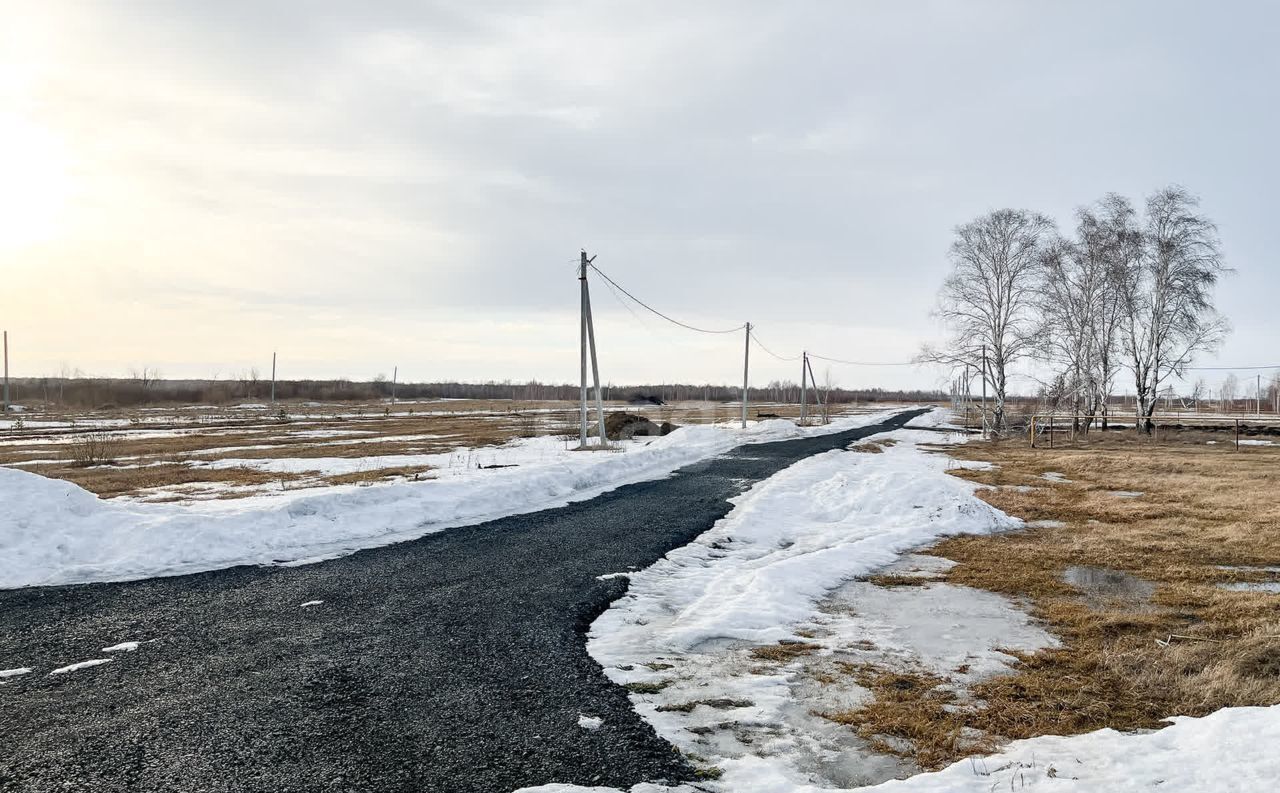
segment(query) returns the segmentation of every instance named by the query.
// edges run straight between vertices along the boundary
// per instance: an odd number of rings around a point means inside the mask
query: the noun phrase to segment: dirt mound
[[[660,426],[644,416],[634,413],[614,412],[605,415],[605,430],[608,440],[623,440],[635,437],[667,435],[677,427],[666,421]]]

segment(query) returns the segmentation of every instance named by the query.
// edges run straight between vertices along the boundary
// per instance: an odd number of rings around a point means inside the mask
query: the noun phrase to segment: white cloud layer
[[[1273,236],[1269,200],[1278,165],[1269,153],[1280,127],[1269,78],[1280,66],[1268,36],[1279,15],[1266,4],[1128,3],[652,3],[554,3],[6,2],[0,41],[0,197],[0,320],[13,334],[16,373],[48,374],[65,362],[107,375],[149,363],[176,377],[259,366],[278,348],[288,375],[365,377],[398,365],[409,379],[576,377],[575,255],[585,245],[608,273],[677,316],[708,325],[754,321],[768,344],[789,355],[802,347],[853,360],[903,360],[938,330],[928,317],[953,226],[995,206],[1028,206],[1068,220],[1071,209],[1113,190],[1136,196],[1170,181],[1189,185],[1219,223],[1234,276],[1221,288],[1221,306],[1238,328],[1219,360],[1268,364]],[[737,342],[641,325],[596,284],[605,379],[733,382],[739,367]],[[936,372],[903,368],[833,370],[843,385],[934,385]],[[791,367],[758,355],[755,382],[796,375]]]

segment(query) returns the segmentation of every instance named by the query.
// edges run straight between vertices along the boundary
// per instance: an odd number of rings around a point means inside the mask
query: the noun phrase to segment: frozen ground
[[[676,469],[746,444],[829,433],[877,423],[896,411],[842,417],[825,426],[801,428],[785,420],[754,422],[745,430],[719,425],[687,426],[665,437],[631,440],[608,452],[574,452],[561,439],[543,436],[480,450],[456,450],[440,456],[437,479],[366,487],[338,486],[325,491],[179,504],[106,502],[73,484],[9,468],[0,469],[0,587],[124,580],[215,569],[241,564],[268,564],[312,561],[414,537],[455,526],[554,507],[593,496],[627,483],[664,477]],[[476,464],[512,466],[480,469]]]

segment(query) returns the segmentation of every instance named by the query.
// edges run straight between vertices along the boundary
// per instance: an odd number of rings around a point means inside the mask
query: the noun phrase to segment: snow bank
[[[470,464],[447,466],[449,460],[469,459],[464,450],[441,456],[438,480],[367,487],[339,487],[317,494],[200,502],[188,505],[106,502],[71,483],[0,467],[0,587],[125,580],[202,571],[237,565],[309,561],[412,538],[443,529],[543,509],[594,496],[627,483],[662,477],[683,466],[730,450],[738,445],[840,431],[882,421],[897,410],[842,418],[825,427],[801,428],[782,420],[756,422],[744,430],[705,426],[685,427],[665,437],[623,443],[616,452],[571,452],[559,438],[542,437],[475,451],[475,457],[519,465],[513,468],[479,469]]]
[[[1000,754],[974,761],[961,761],[941,771],[867,788],[882,793],[989,793],[992,789],[1102,791],[1121,793],[1156,790],[1226,793],[1274,790],[1280,775],[1280,755],[1268,748],[1280,744],[1280,706],[1223,709],[1203,718],[1176,717],[1169,719],[1173,726],[1151,733],[1122,733],[1109,729],[1071,737],[1046,736],[1012,743]]]
[[[894,760],[859,750],[850,731],[813,715],[818,703],[799,701],[792,669],[762,669],[748,647],[787,639],[817,641],[812,630],[819,617],[818,605],[846,581],[890,565],[904,552],[948,534],[993,532],[1022,525],[974,496],[978,486],[946,473],[956,461],[920,450],[919,444],[963,440],[962,433],[932,432],[947,417],[940,411],[920,417],[916,429],[879,434],[874,439],[895,442],[878,451],[835,451],[807,458],[760,483],[736,499],[733,511],[708,532],[643,571],[629,573],[630,587],[591,627],[588,650],[618,684],[652,684],[657,693],[632,695],[637,710],[665,740],[719,768],[726,791],[769,774],[793,787],[814,781],[807,769],[839,756],[843,774],[860,779],[886,779],[901,771]],[[1026,637],[1030,650],[1052,640],[1037,629]],[[757,765],[758,755],[767,756],[766,773]],[[718,703],[715,707],[689,706],[707,700]]]
[[[1174,717],[1170,726],[1152,733],[1122,733],[1108,729],[1071,737],[1047,736],[1014,742],[997,755],[960,761],[943,770],[856,789],[864,793],[988,793],[1001,790],[1064,791],[1071,793],[1140,793],[1155,790],[1231,793],[1273,790],[1280,775],[1280,755],[1268,749],[1280,743],[1280,706],[1223,709],[1203,718]],[[700,783],[696,790],[717,790],[735,793],[832,793],[832,789],[792,783],[778,777],[766,759],[754,758],[755,777],[736,783]],[[623,793],[614,789],[555,784],[522,789],[519,793]],[[673,788],[647,784],[634,786],[630,793],[695,793],[695,788],[684,786]]]
[[[794,637],[790,627],[812,615],[815,602],[844,581],[887,565],[903,552],[947,534],[990,532],[1022,525],[974,496],[977,485],[946,474],[950,458],[919,452],[916,442],[938,440],[903,430],[882,435],[898,442],[881,453],[835,451],[805,459],[759,484],[735,500],[736,508],[710,531],[641,572],[631,574],[629,592],[592,625],[590,653],[606,666],[641,652],[685,651],[709,639],[735,639],[761,643]]]

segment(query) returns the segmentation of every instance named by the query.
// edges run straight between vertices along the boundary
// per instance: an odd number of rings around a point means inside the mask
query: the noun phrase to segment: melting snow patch
[[[55,669],[49,675],[59,675],[74,672],[78,670],[111,663],[112,659],[94,659],[71,664]]]
[[[897,441],[876,455],[837,451],[806,458],[734,499],[735,509],[706,534],[631,577],[629,591],[593,623],[587,648],[614,682],[629,686],[636,709],[665,739],[723,770],[720,790],[798,791],[817,780],[846,787],[891,778],[911,770],[895,758],[871,753],[852,731],[812,714],[850,707],[851,701],[828,701],[830,689],[800,679],[805,664],[850,657],[868,661],[909,658],[950,671],[964,664],[973,676],[1002,670],[1008,658],[990,647],[1036,648],[1054,641],[999,595],[937,584],[889,589],[854,581],[831,612],[832,592],[850,579],[880,570],[909,550],[949,534],[994,532],[1023,525],[975,497],[978,485],[946,473],[953,461],[920,448],[919,443],[937,444],[937,436],[904,429],[876,436]],[[876,634],[875,656],[859,655],[869,632]],[[946,567],[911,563],[924,577]]]
[[[1059,472],[1051,472],[1044,472],[1041,477],[1042,478],[1051,482],[1058,483],[1070,483],[1073,481],[1065,477],[1065,475]]]
[[[580,714],[577,722],[579,727],[591,731],[599,729],[604,723],[602,718],[598,717],[583,715]]]
[[[0,679],[14,677],[24,675],[33,671],[29,668],[23,667],[21,668],[17,668],[2,670],[0,670]]]
[[[140,644],[138,641],[129,641],[102,648],[102,652],[106,653],[119,652],[131,652],[137,650]]]
[[[1131,491],[1117,490],[1115,491],[1108,491],[1108,494],[1120,498],[1135,498],[1140,497],[1145,494],[1140,491]]]
[[[308,608],[317,606],[322,604],[325,602],[322,600],[312,600],[300,604],[298,608]]]
[[[617,572],[600,575],[596,577],[596,579],[602,581],[620,578],[626,578],[632,574],[628,572]]]

